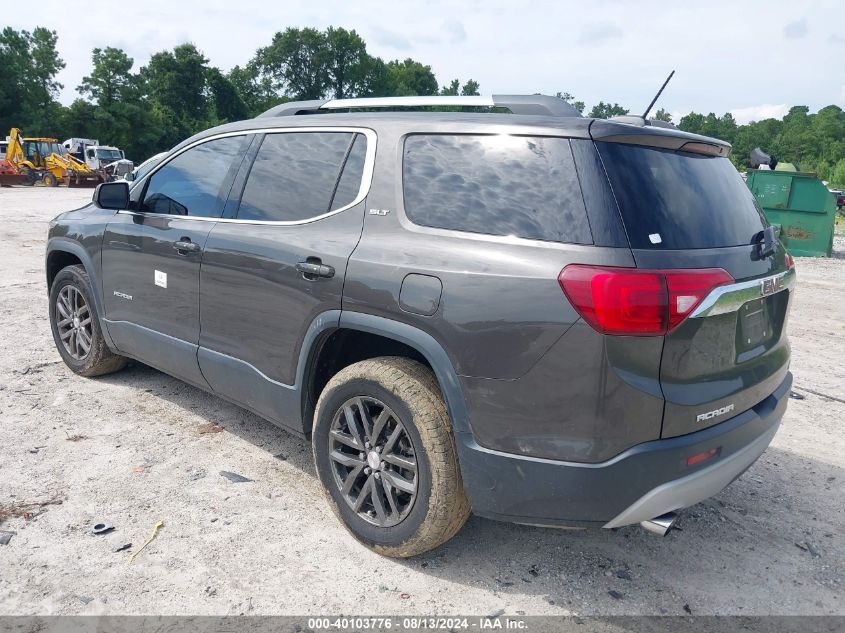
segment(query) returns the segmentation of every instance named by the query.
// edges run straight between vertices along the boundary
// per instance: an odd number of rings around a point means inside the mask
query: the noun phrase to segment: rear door
[[[169,161],[133,190],[133,208],[118,212],[105,229],[102,254],[104,302],[109,332],[119,350],[189,382],[205,386],[196,361],[196,352],[199,335],[199,288],[201,255],[210,231],[221,212],[243,154],[246,136],[238,135],[207,141],[183,152]]]
[[[662,433],[663,438],[685,434],[723,421],[762,402],[782,383],[788,370],[789,348],[785,330],[794,271],[782,246],[778,242],[774,254],[763,254],[762,233],[767,224],[758,204],[729,160],[718,156],[610,142],[596,142],[617,200],[638,268],[652,269],[725,269],[735,281],[713,289],[688,317],[665,337],[660,373],[661,385],[666,401]],[[686,301],[682,294],[669,300]]]
[[[375,134],[370,130],[327,128],[306,130],[296,128],[267,134],[261,140],[252,166],[246,165],[239,176],[225,215],[212,229],[204,250],[200,284],[200,317],[202,324],[199,359],[203,374],[214,390],[264,416],[300,431],[297,367],[304,338],[316,319],[338,320],[348,259],[360,239],[363,222],[364,202],[370,181],[375,150]]]

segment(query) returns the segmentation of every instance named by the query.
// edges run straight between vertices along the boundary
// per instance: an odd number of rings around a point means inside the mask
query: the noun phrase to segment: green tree
[[[444,85],[440,90],[440,95],[447,96],[455,96],[459,95],[460,91],[460,80],[456,78],[451,81],[449,85]]]
[[[77,91],[84,96],[95,102],[102,108],[110,110],[115,103],[129,101],[139,96],[139,77],[131,72],[134,61],[123,50],[111,47],[105,49],[95,48],[92,52],[92,60],[93,68],[91,74],[84,77],[81,84],[77,87]]]
[[[207,127],[212,115],[212,102],[207,85],[208,61],[193,44],[188,43],[177,46],[172,51],[164,51],[154,54],[151,58],[149,64],[140,71],[141,78],[145,81],[147,95],[151,104],[150,113],[161,125],[160,142],[167,146],[171,146],[191,135]]]
[[[244,104],[249,117],[253,117],[288,98],[278,95],[270,78],[262,74],[257,63],[253,60],[243,67],[235,66],[228,74],[227,78]]]
[[[578,112],[583,114],[586,106],[584,102],[579,100],[575,100],[575,98],[571,93],[567,92],[557,92],[555,96],[563,100],[575,108]]]
[[[260,72],[271,79],[273,89],[280,94],[289,94],[296,100],[320,99],[325,95],[330,85],[329,68],[329,54],[326,35],[315,28],[306,28],[289,28],[282,32],[277,32],[269,46],[257,50],[255,62]]]
[[[464,84],[461,89],[461,96],[476,96],[480,95],[479,88],[480,90],[480,83],[472,79],[468,79]]]
[[[141,74],[132,72],[134,61],[121,49],[108,47],[104,49],[96,48],[92,51],[92,70],[83,79],[77,90],[83,98],[77,99],[68,107],[64,109],[60,118],[63,138],[78,136],[96,138],[105,144],[116,145],[125,151],[128,158],[139,162],[176,142],[179,131],[172,131],[164,125],[159,106],[155,106],[147,96],[147,86]]]
[[[680,119],[679,126],[681,130],[721,139],[732,143],[736,137],[738,132],[738,127],[734,118],[730,113],[725,113],[722,117],[718,117],[712,112],[706,115],[695,113],[690,113]]]
[[[697,134],[701,134],[704,127],[705,120],[705,116],[701,114],[693,112],[691,112],[681,117],[678,127],[684,131]]]
[[[208,70],[208,60],[193,44],[185,43],[174,48],[172,52],[164,51],[154,54],[147,66],[141,69],[141,76],[146,80],[149,97],[159,105],[169,109],[178,117],[187,121],[203,120],[209,113],[209,101],[206,86],[206,74]]]
[[[367,76],[370,69],[370,57],[367,53],[364,41],[354,30],[348,31],[342,28],[329,27],[325,32],[327,89],[336,99],[358,96],[365,88],[367,84]]]
[[[216,68],[210,68],[207,73],[207,82],[213,101],[216,118],[219,122],[230,122],[245,119],[250,116],[245,103],[231,81]]]
[[[672,118],[671,114],[667,111],[664,108],[658,109],[654,116],[654,119],[661,121],[672,123]]]
[[[58,121],[58,135],[63,140],[70,137],[98,138],[102,136],[105,143],[107,138],[103,133],[99,116],[100,110],[99,106],[81,98],[77,98],[67,107],[62,109],[61,115]]]
[[[832,168],[830,180],[838,187],[845,188],[845,159],[840,159]]]
[[[364,97],[373,97],[388,96],[393,94],[388,71],[386,63],[379,57],[368,57],[366,61],[364,80],[359,96]]]
[[[31,86],[29,81],[30,61],[30,49],[29,34],[25,31],[19,32],[7,26],[0,34],[0,127],[0,132],[16,126],[25,126],[29,121],[29,117],[23,118],[23,113],[27,111],[27,107],[30,103]]]
[[[425,65],[410,58],[403,61],[394,60],[387,63],[387,82],[390,96],[419,95],[437,95],[439,87],[437,80],[429,65]]]
[[[57,75],[66,65],[57,52],[57,33],[43,27],[36,27],[32,32],[5,27],[0,34],[0,129],[8,129],[13,126],[22,127],[30,134],[50,134],[54,118],[60,107],[56,101],[59,90],[64,86],[55,80]]]
[[[606,119],[615,116],[619,116],[628,114],[629,110],[621,107],[617,102],[612,104],[601,101],[592,108],[588,116],[592,118],[599,118]]]
[[[77,99],[63,114],[63,127],[68,136],[94,137],[104,143],[116,145],[124,150],[130,158],[146,153],[145,142],[156,141],[156,130],[150,118],[150,106],[144,94],[144,84],[140,75],[132,73],[134,61],[121,49],[109,47],[104,49],[96,48],[92,50],[92,72],[85,76],[77,89],[84,99]]]
[[[53,103],[63,85],[54,80],[56,76],[66,65],[57,52],[57,33],[42,27],[36,27],[32,33],[31,40],[32,70],[34,74],[33,80],[37,82],[42,106],[46,106]]]
[[[445,96],[478,96],[480,84],[471,78],[462,86],[459,79],[453,79],[448,86],[443,86],[441,89],[439,94]]]

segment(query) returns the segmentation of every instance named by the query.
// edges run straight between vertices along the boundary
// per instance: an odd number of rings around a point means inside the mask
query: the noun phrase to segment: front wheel
[[[93,294],[89,278],[82,266],[76,265],[63,268],[52,281],[49,301],[51,329],[56,346],[62,358],[71,370],[80,375],[89,377],[107,374],[120,370],[126,365],[127,359],[112,352],[106,344],[92,299]]]
[[[450,420],[435,378],[428,368],[413,360],[397,357],[384,357],[356,363],[340,371],[327,384],[318,401],[312,438],[316,469],[333,511],[355,538],[378,553],[394,557],[409,557],[434,549],[456,534],[467,519],[470,509],[464,492]]]
[[[25,176],[26,180],[23,182],[27,186],[33,186],[36,181],[36,177],[29,168],[24,166],[20,168],[21,175]]]

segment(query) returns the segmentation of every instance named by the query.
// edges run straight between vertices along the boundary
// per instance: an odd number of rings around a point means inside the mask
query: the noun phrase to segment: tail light
[[[785,254],[785,263],[787,267],[787,269],[790,269],[794,267],[794,260],[792,256],[787,252]]]
[[[658,270],[596,266],[575,264],[564,267],[558,278],[562,290],[583,319],[596,330],[604,334],[644,336],[665,335],[682,323],[714,288],[734,282],[733,277],[722,268]]]

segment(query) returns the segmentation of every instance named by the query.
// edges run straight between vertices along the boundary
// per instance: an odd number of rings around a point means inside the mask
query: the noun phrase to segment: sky
[[[657,105],[673,113],[675,122],[689,111],[721,114],[730,111],[740,123],[784,115],[791,105],[808,105],[813,112],[829,104],[845,105],[845,0],[653,1],[594,0],[543,2],[485,0],[419,1],[325,0],[318,2],[233,0],[144,0],[132,3],[95,3],[81,11],[69,10],[66,1],[42,0],[34,12],[26,3],[4,0],[0,25],[29,30],[41,25],[58,31],[58,49],[67,66],[57,78],[64,86],[59,98],[66,105],[79,95],[74,89],[90,70],[91,48],[111,46],[122,48],[134,59],[136,71],[154,53],[188,41],[194,43],[214,65],[225,71],[248,62],[257,48],[268,44],[276,32],[292,26],[324,28],[331,25],[355,30],[364,38],[369,53],[387,60],[410,57],[430,65],[442,86],[454,78],[479,80],[481,94],[519,94],[568,92],[591,106],[600,100],[616,102],[636,113],[643,111],[671,69],[677,72]]]

